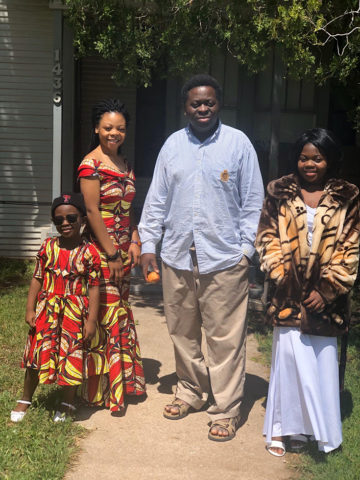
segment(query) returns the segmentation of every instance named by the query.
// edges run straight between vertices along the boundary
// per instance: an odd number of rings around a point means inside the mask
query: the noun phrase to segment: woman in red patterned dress
[[[67,414],[76,411],[73,402],[77,386],[81,384],[86,373],[86,355],[84,355],[84,344],[88,343],[95,334],[99,307],[100,257],[95,247],[80,236],[80,230],[86,213],[82,195],[78,194],[64,194],[53,201],[51,210],[52,218],[60,237],[47,238],[39,250],[34,274],[30,284],[26,309],[26,320],[30,329],[21,367],[26,368],[23,394],[16,407],[11,413],[11,421],[16,422],[22,421],[31,403],[34,392],[39,382],[43,384],[56,383],[63,387],[63,399],[54,417],[54,422],[63,422]]]
[[[80,185],[85,201],[92,240],[101,252],[101,268],[99,336],[93,340],[88,365],[88,381],[83,384],[83,396],[88,403],[94,405],[106,405],[113,412],[121,411],[124,407],[124,395],[138,396],[145,394],[145,383],[143,370],[133,317],[129,302],[130,270],[140,262],[140,239],[132,217],[131,203],[135,195],[134,173],[121,153],[121,146],[124,142],[129,121],[129,116],[123,104],[117,100],[100,101],[94,108],[92,117],[93,131],[91,150],[79,166]]]

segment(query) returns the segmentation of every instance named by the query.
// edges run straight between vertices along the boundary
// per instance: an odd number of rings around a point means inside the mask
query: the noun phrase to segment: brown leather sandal
[[[232,417],[234,418],[226,419],[220,419],[213,422],[212,423],[209,430],[208,437],[210,440],[218,442],[223,442],[232,440],[235,437],[236,433],[237,423],[238,417]],[[228,431],[228,436],[223,436],[215,435],[211,433],[211,428],[216,427],[224,429]]]
[[[177,407],[179,410],[178,414],[173,414],[169,412],[164,409],[163,414],[164,417],[171,420],[178,420],[183,418],[187,416],[189,412],[192,407],[188,404],[184,403],[179,399],[175,398],[172,402],[171,404],[166,405],[166,407]]]

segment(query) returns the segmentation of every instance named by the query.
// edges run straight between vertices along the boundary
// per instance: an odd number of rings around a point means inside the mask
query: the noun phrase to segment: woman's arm
[[[97,239],[108,256],[112,256],[116,255],[118,251],[108,233],[99,209],[100,195],[100,181],[96,179],[80,178],[80,186],[84,199],[87,211],[87,217],[91,227]],[[123,275],[123,264],[120,256],[113,260],[108,261],[110,273],[110,279],[117,283],[120,281]]]
[[[130,207],[130,220],[131,236],[131,240],[136,241],[140,241],[140,236],[139,238],[138,230],[136,222],[135,215],[133,208],[134,207]]]
[[[131,268],[132,268],[140,264],[141,248],[141,244],[137,226],[135,221],[135,217],[134,212],[132,206],[130,209],[130,219],[131,237],[131,241],[130,246],[128,250],[129,260],[130,258]]]
[[[37,298],[42,286],[42,279],[37,278],[33,277],[30,283],[30,285],[27,299],[26,310],[25,320],[29,325],[31,327],[35,327],[36,306]]]
[[[83,332],[84,342],[89,343],[94,336],[96,331],[96,326],[98,319],[99,308],[100,296],[100,289],[98,285],[89,285],[88,289],[89,291],[89,311],[88,316],[84,323],[84,327]]]
[[[282,254],[278,222],[278,210],[275,200],[267,196],[264,202],[261,214],[256,238],[255,245],[260,257],[261,270],[268,273],[271,280],[272,280],[278,285],[285,275],[283,254]]]

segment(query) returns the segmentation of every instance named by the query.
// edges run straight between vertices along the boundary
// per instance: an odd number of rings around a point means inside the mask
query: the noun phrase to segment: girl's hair
[[[103,100],[93,106],[92,111],[92,128],[90,145],[89,150],[90,151],[94,150],[99,144],[99,136],[95,132],[95,128],[98,126],[102,116],[106,113],[115,112],[119,113],[123,115],[126,123],[126,127],[128,127],[130,120],[130,116],[126,108],[124,103],[117,99],[106,99],[108,100]],[[118,153],[120,153],[120,149],[119,147]]]
[[[298,160],[304,146],[309,143],[314,145],[325,158],[327,165],[327,172],[326,176],[329,178],[338,176],[340,164],[342,157],[342,150],[339,142],[335,136],[331,131],[321,128],[314,128],[305,131],[296,141],[293,147],[293,171],[298,174]]]

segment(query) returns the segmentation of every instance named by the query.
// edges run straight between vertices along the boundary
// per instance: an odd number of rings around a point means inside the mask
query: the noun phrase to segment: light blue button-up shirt
[[[142,244],[142,253],[155,253],[155,247],[160,240],[165,229],[161,253],[162,260],[171,267],[183,270],[193,270],[189,248],[195,244],[199,272],[203,274],[225,269],[238,263],[244,254],[250,259],[254,252],[254,242],[263,200],[263,184],[256,153],[251,143],[243,132],[220,123],[212,136],[201,142],[193,134],[189,126],[169,136],[159,153],[151,185],[146,198],[139,226],[139,233]]]

